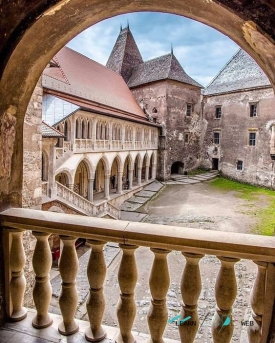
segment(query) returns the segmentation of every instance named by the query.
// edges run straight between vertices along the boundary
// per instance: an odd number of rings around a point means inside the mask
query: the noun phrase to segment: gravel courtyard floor
[[[240,232],[249,234],[258,220],[251,210],[252,205],[263,207],[268,203],[268,199],[262,197],[252,203],[236,196],[235,192],[225,192],[218,190],[211,186],[211,181],[201,182],[201,183],[182,185],[168,185],[152,200],[137,210],[143,222],[164,224],[189,227],[195,234],[197,228],[220,231],[222,236],[223,231]],[[248,343],[246,327],[242,327],[241,320],[249,320],[251,310],[249,304],[250,291],[257,272],[256,265],[250,261],[241,260],[234,266],[238,285],[238,292],[233,311],[234,333],[232,342]],[[211,335],[211,322],[215,309],[214,285],[220,266],[219,260],[214,256],[205,256],[200,262],[200,266],[203,284],[199,302],[199,316],[201,320],[209,313],[203,327],[200,328],[195,341],[197,343],[207,343],[212,342]],[[154,256],[150,249],[140,247],[136,252],[136,257],[138,268],[138,282],[136,288],[135,299],[137,307],[137,313],[133,330],[145,333],[149,333],[146,317],[150,302],[149,278]],[[117,326],[116,306],[119,295],[119,287],[117,277],[122,252],[115,252],[116,247],[112,246],[114,259],[108,268],[104,289],[106,300],[106,308],[103,323],[110,326]],[[167,297],[167,305],[170,318],[179,314],[181,301],[180,286],[180,280],[185,263],[185,259],[180,252],[172,251],[168,256],[170,276],[170,286]],[[164,337],[179,340],[178,327],[173,323],[166,326]],[[88,320],[86,312],[85,302],[81,302],[76,315],[80,319]]]

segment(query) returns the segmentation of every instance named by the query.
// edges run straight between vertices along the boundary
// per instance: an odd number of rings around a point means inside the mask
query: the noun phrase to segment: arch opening
[[[184,175],[184,163],[180,161],[177,161],[173,163],[171,167],[171,175],[174,174]]]

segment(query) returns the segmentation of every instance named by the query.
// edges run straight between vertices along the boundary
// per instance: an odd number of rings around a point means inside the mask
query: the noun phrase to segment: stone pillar
[[[267,263],[263,262],[253,261],[257,264],[258,270],[257,276],[254,282],[253,288],[250,297],[250,301],[252,309],[252,314],[249,321],[253,322],[253,326],[249,326],[247,331],[248,333],[249,342],[254,343],[260,343],[262,336],[262,319],[264,312],[264,299],[265,295],[266,277],[266,273]]]
[[[71,184],[66,185],[69,189],[73,191],[74,189],[74,184],[73,183]]]
[[[232,337],[234,329],[234,325],[232,319],[232,307],[234,303],[237,293],[237,285],[235,273],[234,269],[234,265],[239,259],[228,257],[218,257],[221,262],[221,266],[217,278],[215,285],[216,309],[213,319],[212,324],[212,335],[214,343],[227,343],[231,342]]]
[[[103,248],[106,242],[101,241],[87,240],[87,243],[92,247],[91,252],[87,269],[87,274],[89,282],[90,287],[90,291],[89,296],[87,300],[86,306],[90,324],[89,328],[85,332],[85,336],[86,340],[93,342],[100,341],[106,337],[106,333],[102,326],[102,319],[104,314],[105,304],[105,300],[103,292],[103,286],[106,274],[106,266],[103,252]]]
[[[122,185],[123,187],[122,182],[122,178],[123,174],[122,172],[118,172],[117,188],[117,192],[118,194],[122,194],[122,187],[123,189]]]
[[[104,176],[104,198],[107,200],[111,199],[110,198],[110,194],[109,196],[110,192],[109,188],[110,186],[110,175],[108,174]]]
[[[137,179],[138,183],[138,187],[139,186],[141,185],[141,181],[142,167],[138,167],[138,181]]]
[[[78,324],[75,322],[74,317],[76,311],[78,300],[78,296],[77,292],[75,279],[77,274],[78,268],[78,258],[76,253],[75,244],[75,237],[64,236],[60,236],[60,239],[64,242],[64,247],[61,256],[59,266],[60,273],[62,281],[62,287],[59,299],[59,304],[63,319],[63,321],[59,324],[58,329],[59,333],[66,336],[71,335],[77,332],[79,328]]]
[[[40,232],[33,232],[33,234],[37,240],[35,249],[33,257],[33,266],[36,277],[35,278],[35,285],[33,291],[33,298],[36,306],[37,314],[33,320],[32,324],[35,328],[40,329],[46,328],[52,324],[52,320],[48,313],[48,310],[50,303],[52,295],[52,289],[49,278],[49,274],[51,267],[52,261],[52,257],[51,250],[49,244],[48,239],[50,235],[46,233]]]
[[[49,153],[48,170],[48,182],[49,192],[49,196],[52,197],[55,195],[56,195],[55,180],[55,176],[54,174],[56,162],[56,155],[55,148],[56,140],[53,141],[55,142],[50,145]]]
[[[23,231],[19,230],[11,230],[12,240],[10,252],[10,269],[11,273],[10,290],[10,295],[12,307],[12,312],[9,319],[14,322],[19,321],[27,317],[27,311],[23,306],[22,308],[24,294],[26,287],[26,280],[24,274],[24,269],[26,258],[23,246]]]
[[[162,337],[167,323],[168,316],[168,312],[166,304],[166,295],[169,287],[170,279],[168,266],[167,261],[167,254],[171,251],[162,249],[151,248],[151,251],[153,251],[155,256],[150,276],[149,283],[151,293],[152,297],[150,307],[149,307],[147,320],[151,336],[147,343],[165,343]]]
[[[125,141],[125,125],[122,125],[121,132],[121,143],[122,149],[124,149]]]
[[[132,326],[135,318],[136,312],[136,307],[134,297],[134,290],[136,285],[137,279],[137,268],[134,254],[137,246],[131,245],[119,244],[120,248],[123,250],[123,254],[118,274],[118,280],[120,287],[120,298],[118,302],[117,309],[117,316],[120,328],[120,332],[116,335],[115,340],[116,343],[135,343],[135,340],[131,332]]]
[[[129,189],[130,191],[133,187],[133,169],[129,169],[128,172],[129,187]]]
[[[145,170],[145,182],[148,182],[149,180],[149,165],[146,165]]]
[[[181,282],[181,292],[183,301],[180,320],[187,317],[191,317],[189,319],[197,324],[191,326],[185,325],[180,325],[179,330],[182,343],[194,342],[195,337],[199,327],[199,320],[197,308],[198,306],[198,301],[202,286],[199,265],[199,260],[205,255],[190,253],[182,252],[186,259],[186,263],[182,277]]]
[[[155,179],[156,177],[156,165],[155,163],[152,167],[152,179]]]
[[[93,193],[94,179],[88,179],[88,200],[91,202],[93,202]]]

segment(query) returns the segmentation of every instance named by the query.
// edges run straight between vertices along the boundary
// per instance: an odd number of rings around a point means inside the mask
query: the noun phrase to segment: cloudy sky
[[[128,22],[131,30],[144,60],[154,58],[170,52],[172,42],[175,55],[187,73],[198,82],[205,86],[214,78],[219,71],[237,51],[239,48],[232,40],[215,30],[203,24],[180,16],[161,13],[146,12],[142,13],[134,13],[117,16],[103,21],[95,25],[84,31],[70,42],[69,41],[68,46],[73,49],[104,65],[105,65],[119,33],[121,24],[124,29]]]

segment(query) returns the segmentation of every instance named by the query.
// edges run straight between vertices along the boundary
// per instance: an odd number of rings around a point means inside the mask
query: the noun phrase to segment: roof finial
[[[120,33],[122,30],[122,24],[120,24]]]
[[[129,20],[127,18],[127,29],[129,29]]]
[[[171,53],[173,56],[173,44],[171,42]]]

